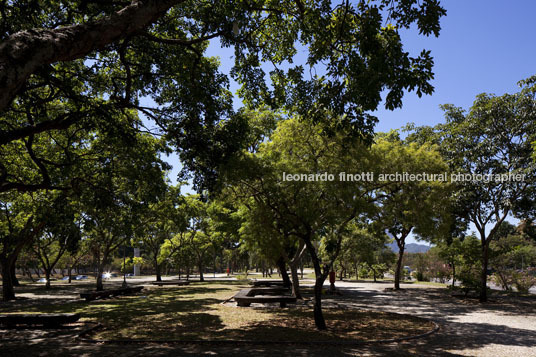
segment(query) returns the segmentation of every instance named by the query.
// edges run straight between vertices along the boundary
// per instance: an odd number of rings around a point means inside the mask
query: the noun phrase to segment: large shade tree
[[[4,193],[0,195],[0,261],[2,277],[2,298],[6,301],[15,299],[15,293],[14,289],[15,279],[14,273],[16,260],[23,249],[30,244],[42,232],[46,222],[43,212],[43,207],[42,202],[46,201],[46,197],[42,195],[17,194],[13,193]]]
[[[368,147],[360,139],[349,139],[339,133],[327,135],[322,125],[314,125],[295,118],[280,122],[268,142],[261,144],[257,153],[245,153],[236,166],[231,167],[231,181],[238,197],[242,197],[245,204],[252,206],[251,213],[259,215],[258,220],[271,227],[271,232],[276,231],[275,237],[282,238],[292,237],[301,241],[305,246],[311,258],[315,272],[315,297],[314,314],[316,326],[320,329],[325,329],[326,325],[322,312],[322,287],[341,249],[341,243],[347,225],[371,209],[372,191],[375,186],[373,182],[357,181],[347,182],[315,176],[342,172],[351,173],[372,171],[372,167],[376,161],[370,157]],[[310,180],[293,180],[286,177],[290,175],[306,175]],[[319,255],[318,245],[322,237],[325,245],[322,256]]]
[[[145,213],[148,206],[164,196],[166,187],[163,170],[170,167],[158,157],[159,141],[148,135],[139,134],[125,142],[111,142],[106,139],[96,140],[93,144],[93,149],[99,153],[98,159],[87,164],[86,168],[88,177],[87,184],[79,190],[80,204],[83,213],[83,227],[85,235],[91,239],[91,245],[97,265],[97,290],[103,290],[102,275],[104,267],[113,252],[133,237],[141,215]]]
[[[428,144],[406,143],[399,136],[397,131],[391,133],[379,136],[376,143],[372,148],[377,154],[381,163],[383,175],[394,175],[394,177],[385,176],[386,182],[377,191],[377,211],[374,217],[374,226],[382,232],[387,232],[395,241],[399,250],[395,271],[394,288],[400,289],[401,272],[406,240],[411,233],[415,233],[419,238],[429,239],[440,238],[442,234],[447,234],[450,227],[450,186],[445,175],[448,168],[436,147]],[[396,177],[397,174],[422,175],[412,178]]]
[[[418,94],[430,94],[433,60],[428,50],[414,56],[404,50],[399,31],[415,24],[422,35],[439,35],[439,20],[446,13],[437,0],[317,1],[229,1],[225,2],[173,0],[97,1],[14,1],[0,2],[0,148],[0,190],[34,191],[54,187],[70,187],[79,176],[60,175],[61,179],[55,179],[57,168],[77,164],[76,155],[84,132],[98,128],[101,135],[120,136],[125,127],[141,127],[135,116],[123,115],[130,109],[141,112],[153,121],[179,151],[186,168],[198,172],[194,183],[198,186],[215,178],[217,168],[234,152],[242,148],[246,122],[243,117],[234,111],[229,86],[231,77],[241,85],[240,94],[249,106],[265,105],[289,108],[319,120],[326,118],[325,110],[337,116],[343,115],[349,131],[370,132],[376,119],[369,114],[379,106],[382,91],[387,93],[385,104],[390,109],[401,106],[404,90],[414,91]],[[230,73],[220,73],[217,60],[206,55],[209,40],[219,40],[221,46],[235,48],[234,63]],[[58,157],[38,146],[50,136],[75,129],[54,147],[66,154]],[[308,51],[304,62],[296,58],[297,48],[304,48]],[[3,154],[15,152],[20,156],[15,166]],[[20,174],[19,165],[32,172]]]

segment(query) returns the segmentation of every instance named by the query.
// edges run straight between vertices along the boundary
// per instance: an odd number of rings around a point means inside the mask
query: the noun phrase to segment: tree
[[[2,277],[2,296],[4,301],[15,299],[14,284],[14,275],[15,263],[21,251],[34,240],[34,238],[40,234],[46,223],[40,203],[45,200],[44,196],[36,194],[34,196],[26,194],[19,195],[11,193],[2,193],[0,203],[0,261]]]
[[[161,281],[162,268],[165,262],[165,255],[161,255],[161,248],[165,241],[170,239],[177,233],[186,229],[187,221],[186,213],[181,208],[183,198],[180,194],[180,186],[174,187],[168,186],[161,200],[148,205],[140,214],[140,219],[139,224],[135,226],[136,236],[140,238],[144,248],[144,251],[148,253],[149,259],[153,264],[156,275],[156,281]]]
[[[79,227],[75,224],[75,209],[70,201],[64,195],[60,194],[54,197],[48,210],[46,224],[40,235],[38,235],[32,245],[33,249],[41,264],[45,273],[46,283],[46,289],[50,289],[50,277],[51,273],[64,254],[68,251],[72,252],[76,249],[81,236]]]
[[[217,59],[204,56],[209,40],[219,38],[222,46],[235,48],[235,62],[230,74],[242,87],[240,94],[248,106],[268,105],[274,108],[292,108],[307,116],[326,119],[326,109],[336,116],[345,115],[348,127],[356,132],[370,132],[376,119],[368,113],[376,109],[381,100],[380,92],[387,91],[386,108],[400,107],[404,90],[415,91],[419,95],[432,93],[433,61],[429,51],[412,56],[403,49],[399,31],[415,24],[422,35],[439,35],[439,19],[447,13],[436,0],[380,0],[353,4],[349,2],[303,1],[194,2],[182,0],[138,0],[130,2],[114,1],[110,2],[79,0],[68,2],[52,1],[43,3],[15,0],[1,3],[0,60],[0,146],[12,152],[18,144],[26,160],[20,163],[35,173],[36,177],[15,177],[18,170],[3,159],[0,168],[0,191],[33,191],[72,184],[73,178],[55,183],[50,171],[55,171],[56,157],[50,153],[35,154],[35,143],[44,142],[47,136],[73,130],[82,135],[99,127],[103,136],[120,137],[123,131],[140,126],[140,122],[119,114],[134,109],[151,119],[177,149],[186,168],[198,172],[193,183],[200,185],[215,179],[217,169],[235,152],[241,150],[247,124],[243,117],[233,110],[228,75],[219,72]],[[294,62],[297,44],[308,49],[307,63],[297,63],[286,70],[281,67]],[[77,152],[76,140],[63,147],[66,152]],[[140,104],[140,98],[152,98],[156,104],[151,106]],[[61,164],[77,165],[70,154]],[[318,68],[323,75],[306,75]],[[268,63],[273,69],[265,77],[265,67]]]
[[[63,260],[64,266],[67,271],[68,275],[68,283],[72,283],[72,273],[73,269],[81,263],[84,259],[89,260],[90,259],[89,252],[89,244],[90,242],[86,239],[79,241],[77,245],[70,250],[72,251],[67,250]]]
[[[490,243],[490,264],[495,271],[495,275],[499,283],[505,290],[510,291],[514,284],[518,290],[526,290],[525,293],[529,290],[524,288],[520,282],[524,278],[523,275],[530,275],[524,270],[528,267],[536,265],[536,243],[526,235],[522,234],[515,234],[515,227],[509,225],[509,234],[500,235]]]
[[[536,128],[534,124],[534,113],[536,86],[534,77],[518,83],[522,87],[518,93],[499,96],[484,94],[478,95],[468,113],[452,105],[444,105],[443,109],[447,119],[447,123],[437,128],[441,136],[443,155],[447,158],[452,171],[470,175],[479,175],[480,179],[462,180],[457,181],[457,200],[465,209],[465,219],[475,225],[480,238],[481,249],[480,302],[487,301],[487,282],[490,242],[495,239],[502,223],[512,213],[522,216],[532,209],[532,201],[535,167],[531,157],[533,152],[532,145],[536,137]]]
[[[349,226],[348,231],[341,244],[341,252],[337,260],[342,269],[340,273],[342,278],[342,270],[349,270],[352,266],[358,280],[360,272],[367,272],[367,277],[371,276],[376,283],[378,277],[383,276],[383,273],[388,270],[394,260],[395,255],[386,245],[389,239],[387,235],[382,232],[379,234],[363,227],[363,223],[359,224],[354,223]]]
[[[445,240],[439,241],[437,245],[430,249],[436,252],[439,258],[449,265],[451,271],[452,283],[452,287],[454,287],[456,282],[457,275],[456,274],[457,269],[462,263],[461,259],[462,251],[462,239],[457,237],[448,242]]]
[[[282,276],[283,281],[292,288],[292,293],[296,298],[302,299],[297,271],[299,262],[305,252],[305,244],[297,237],[281,231],[270,212],[265,212],[266,206],[255,204],[254,200],[248,203],[244,201],[240,211],[243,222],[240,232],[246,250],[256,252],[258,256],[277,266]],[[288,263],[291,271],[292,284],[290,284],[286,267]]]
[[[83,210],[83,227],[85,235],[91,239],[91,245],[97,264],[97,290],[103,290],[102,277],[103,269],[108,259],[115,250],[133,237],[141,215],[146,212],[143,208],[157,201],[165,192],[164,169],[169,166],[158,158],[159,141],[148,135],[138,134],[134,139],[133,145],[127,145],[123,142],[109,142],[105,139],[99,139],[94,144],[94,149],[102,153],[99,160],[87,168],[89,179],[91,186],[80,192],[80,199]]]
[[[360,172],[374,171],[370,168],[376,161],[370,155],[366,145],[359,139],[346,137],[338,131],[328,136],[323,127],[293,118],[279,123],[270,140],[260,145],[257,154],[243,153],[242,159],[236,165],[229,168],[232,186],[246,205],[255,206],[254,212],[260,213],[260,220],[264,219],[279,233],[277,237],[295,237],[304,244],[311,258],[315,272],[315,297],[314,312],[315,322],[318,329],[326,329],[321,302],[323,285],[341,249],[341,242],[348,224],[371,209],[372,195],[375,183],[362,180],[347,182],[327,178],[330,173],[354,173],[357,167]],[[322,238],[325,245],[322,256],[319,255],[318,244]],[[303,176],[304,180],[292,180],[294,174],[298,178]],[[323,181],[320,175],[326,176]]]
[[[401,272],[406,238],[413,232],[422,239],[432,239],[439,236],[450,227],[449,208],[449,185],[446,177],[441,180],[438,176],[415,178],[414,180],[396,177],[397,173],[437,175],[445,174],[447,167],[436,148],[428,144],[404,143],[399,137],[397,131],[378,137],[376,145],[372,147],[381,159],[385,168],[383,172],[387,175],[395,175],[393,181],[383,185],[377,192],[377,211],[374,217],[374,224],[377,230],[388,233],[396,242],[399,249],[395,271],[394,288],[400,289]]]

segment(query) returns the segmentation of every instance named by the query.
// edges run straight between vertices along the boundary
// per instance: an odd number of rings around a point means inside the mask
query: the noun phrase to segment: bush
[[[421,271],[414,271],[411,275],[418,281],[429,281],[429,277],[424,273]]]
[[[536,277],[526,271],[522,272],[518,272],[514,271],[512,274],[512,280],[513,284],[519,293],[528,294],[530,289],[536,285]]]
[[[481,285],[480,276],[480,271],[479,267],[473,266],[463,266],[461,270],[457,275],[457,278],[461,283],[463,287],[475,290],[480,293],[480,283]]]

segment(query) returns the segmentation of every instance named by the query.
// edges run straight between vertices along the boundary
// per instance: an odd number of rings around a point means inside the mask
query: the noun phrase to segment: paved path
[[[536,356],[536,299],[523,298],[491,297],[489,303],[481,304],[476,300],[454,298],[449,295],[448,290],[425,285],[403,284],[401,291],[385,290],[391,287],[393,283],[365,283],[337,282],[336,284],[344,294],[342,298],[326,301],[326,304],[335,304],[341,306],[405,313],[432,319],[440,324],[440,332],[426,339],[399,344],[400,349],[393,351],[402,355],[412,352],[422,355],[504,356]]]

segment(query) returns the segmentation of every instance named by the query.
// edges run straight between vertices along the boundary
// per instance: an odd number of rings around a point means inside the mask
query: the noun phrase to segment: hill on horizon
[[[408,253],[424,253],[428,251],[431,247],[430,246],[425,244],[411,243],[406,243],[404,251]],[[398,253],[399,249],[395,241],[391,243],[387,244],[387,245],[393,252]]]

